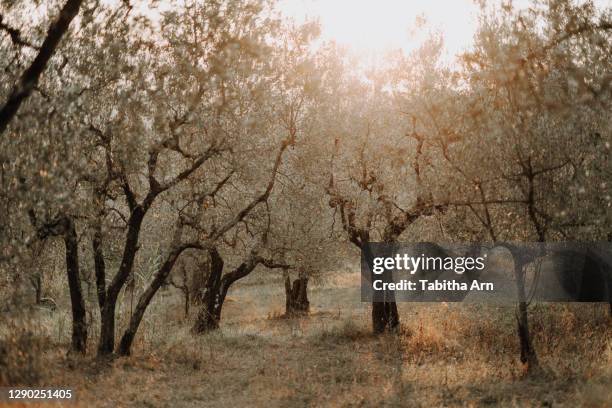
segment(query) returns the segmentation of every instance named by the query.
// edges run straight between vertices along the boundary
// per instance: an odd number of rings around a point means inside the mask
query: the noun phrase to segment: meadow
[[[56,311],[37,310],[14,326],[3,324],[0,354],[9,371],[3,374],[12,384],[71,387],[76,391],[78,407],[152,406],[320,406],[349,407],[407,406],[581,406],[604,407],[612,398],[612,329],[605,304],[538,304],[530,308],[533,339],[542,367],[541,371],[528,374],[518,359],[519,347],[516,335],[514,308],[471,304],[399,303],[402,319],[400,334],[371,335],[369,303],[360,303],[357,272],[338,272],[314,284],[310,292],[311,312],[308,317],[284,318],[284,297],[282,281],[263,271],[238,284],[228,295],[220,330],[199,337],[189,333],[191,316],[185,318],[179,293],[171,288],[165,289],[148,312],[159,318],[145,320],[131,356],[105,359],[67,354],[70,344],[69,310],[60,302]]]

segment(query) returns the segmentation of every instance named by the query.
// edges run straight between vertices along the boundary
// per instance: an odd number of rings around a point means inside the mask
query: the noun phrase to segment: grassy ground
[[[195,338],[189,334],[189,321],[183,318],[180,298],[170,291],[161,294],[147,314],[132,357],[100,362],[89,356],[84,358],[65,357],[70,328],[66,310],[37,313],[26,331],[16,327],[3,333],[5,349],[24,349],[21,358],[16,352],[9,368],[11,381],[49,386],[68,386],[76,389],[79,407],[153,406],[263,406],[267,407],[312,406],[569,406],[612,407],[612,328],[603,305],[536,305],[530,309],[536,346],[544,371],[536,376],[526,376],[518,358],[513,309],[451,304],[401,304],[402,334],[377,337],[370,336],[368,304],[361,304],[357,284],[359,275],[339,274],[326,282],[311,289],[312,314],[309,318],[287,319],[280,317],[285,302],[281,281],[264,284],[261,276],[239,284],[232,292],[223,313],[222,328],[217,333]]]

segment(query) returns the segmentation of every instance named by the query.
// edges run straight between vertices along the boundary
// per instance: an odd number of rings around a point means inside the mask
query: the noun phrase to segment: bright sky
[[[322,26],[322,39],[333,40],[340,44],[349,46],[359,53],[368,54],[399,48],[409,51],[416,48],[426,37],[426,33],[431,30],[439,31],[443,33],[447,50],[450,55],[454,55],[470,45],[476,25],[476,15],[478,7],[473,0],[280,0],[279,8],[283,14],[300,22],[308,18],[319,18]],[[426,24],[425,29],[415,30],[415,23],[419,17],[425,17]],[[601,7],[612,7],[612,0],[594,0]],[[528,4],[530,0],[514,0],[514,6],[521,8]]]

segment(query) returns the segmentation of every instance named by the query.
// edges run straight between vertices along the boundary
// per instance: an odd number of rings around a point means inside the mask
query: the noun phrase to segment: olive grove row
[[[357,67],[352,55],[334,44],[317,41],[317,23],[298,25],[279,18],[270,4],[256,0],[179,2],[171,11],[155,16],[141,13],[128,2],[69,1],[0,3],[0,104],[0,269],[3,313],[15,312],[29,295],[38,258],[48,242],[62,242],[56,255],[64,260],[72,308],[72,349],[86,353],[91,309],[99,315],[98,354],[128,354],[148,306],[163,285],[172,284],[197,301],[198,311],[192,331],[196,334],[218,328],[228,288],[257,268],[277,269],[286,276],[287,309],[307,310],[307,277],[335,268],[338,244],[346,241],[359,249],[369,241],[499,242],[503,241],[610,240],[611,236],[611,157],[612,11],[567,0],[536,2],[520,13],[509,5],[483,7],[473,46],[451,63],[443,59],[443,39],[434,33],[416,52],[391,54],[379,68]],[[116,330],[117,301],[146,267],[152,270],[136,294],[136,304],[124,332]],[[397,329],[400,319],[394,299],[371,304],[374,333]],[[522,360],[537,367],[537,357],[530,343],[527,302],[523,295],[518,301],[518,321]],[[94,300],[83,289],[84,283],[96,285]],[[529,260],[515,260],[519,271]]]

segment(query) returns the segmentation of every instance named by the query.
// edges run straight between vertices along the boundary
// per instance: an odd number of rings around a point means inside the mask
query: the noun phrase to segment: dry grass
[[[34,341],[34,360],[17,360],[10,362],[10,374],[1,378],[4,383],[62,385],[76,387],[80,406],[264,406],[268,407],[307,406],[608,406],[612,403],[612,330],[603,305],[534,305],[531,314],[536,347],[545,370],[537,376],[528,376],[517,358],[518,350],[512,309],[460,304],[401,304],[402,329],[400,334],[375,337],[370,334],[368,305],[360,303],[358,289],[349,286],[358,281],[358,275],[344,274],[311,289],[312,315],[306,318],[280,319],[284,301],[282,283],[264,284],[257,280],[235,287],[224,310],[221,331],[196,338],[189,334],[189,321],[183,320],[180,299],[170,292],[162,294],[149,311],[135,345],[133,357],[98,363],[93,357],[65,357],[70,328],[60,310],[52,314],[39,312],[30,325],[38,328],[22,340],[4,331],[2,347],[16,349]]]

